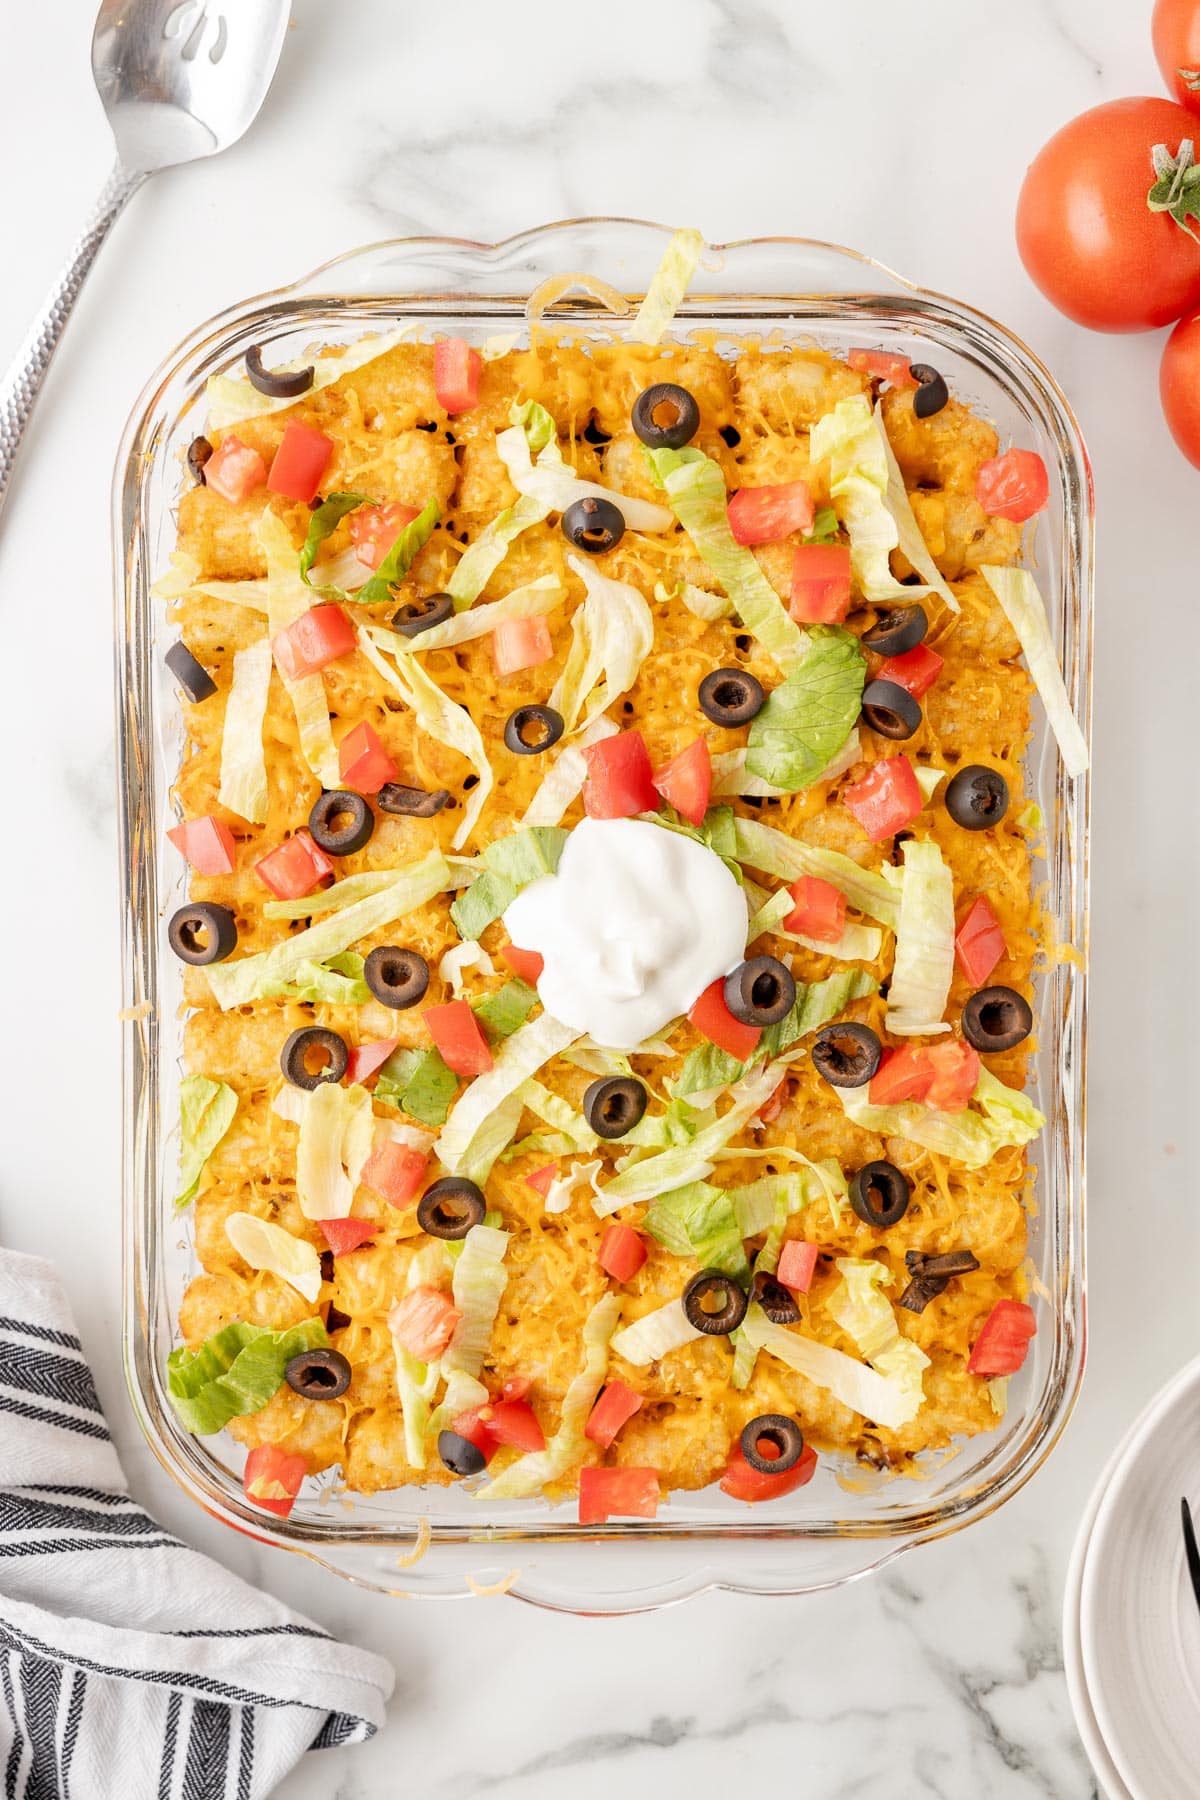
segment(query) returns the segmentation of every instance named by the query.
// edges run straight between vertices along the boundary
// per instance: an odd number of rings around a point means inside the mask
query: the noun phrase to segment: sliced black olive
[[[561,530],[574,547],[591,555],[599,555],[611,550],[620,542],[626,528],[624,516],[615,503],[599,496],[588,495],[570,504],[561,517]]]
[[[439,592],[430,594],[400,606],[391,617],[391,625],[404,637],[413,639],[454,616],[454,599],[447,593]]]
[[[590,1084],[584,1094],[583,1109],[589,1125],[599,1138],[610,1140],[619,1139],[635,1127],[644,1115],[647,1103],[647,1090],[640,1081],[632,1078],[602,1078]]]
[[[849,1185],[850,1201],[856,1214],[865,1224],[882,1229],[896,1224],[907,1212],[912,1186],[903,1173],[889,1161],[877,1160],[864,1165],[854,1176]]]
[[[763,687],[754,676],[737,668],[722,668],[712,672],[701,681],[698,691],[698,699],[701,710],[714,723],[728,727],[739,726],[752,720],[763,707],[766,697]]]
[[[306,1027],[292,1032],[283,1046],[280,1062],[285,1079],[298,1088],[310,1091],[325,1083],[337,1083],[346,1074],[350,1052],[345,1040],[333,1030],[320,1027]]]
[[[913,397],[913,411],[918,418],[928,418],[938,413],[948,404],[949,394],[946,382],[939,372],[930,365],[913,363],[909,371],[919,385]]]
[[[213,445],[204,435],[198,435],[189,445],[187,452],[187,466],[197,485],[205,485],[204,468],[213,452]]]
[[[395,1010],[403,1010],[415,1005],[424,995],[429,985],[429,965],[416,950],[382,945],[371,951],[365,960],[363,976],[372,994],[383,1004]]]
[[[390,813],[425,818],[432,817],[446,806],[450,798],[449,790],[429,791],[397,783],[386,783],[376,795],[376,802],[382,810]]]
[[[863,692],[861,704],[862,716],[870,728],[880,735],[892,739],[905,739],[913,735],[920,725],[922,718],[921,706],[908,691],[897,683],[878,679],[868,682]]]
[[[1006,780],[997,772],[983,765],[968,765],[956,773],[946,788],[945,797],[946,810],[954,821],[965,829],[980,830],[996,825],[1003,819],[1008,807],[1009,793]]]
[[[754,1276],[750,1299],[758,1303],[769,1320],[779,1324],[789,1324],[798,1322],[801,1316],[799,1307],[792,1293],[773,1275],[761,1269]]]
[[[913,603],[894,608],[862,635],[861,644],[876,654],[889,657],[901,655],[914,648],[924,640],[928,629],[927,615],[919,604]]]
[[[450,1430],[444,1430],[439,1433],[437,1442],[438,1454],[445,1467],[460,1477],[472,1476],[481,1472],[486,1466],[487,1459],[482,1450],[469,1440]]]
[[[287,372],[271,372],[262,365],[262,345],[252,345],[246,350],[245,363],[247,375],[252,385],[260,392],[273,398],[295,398],[304,393],[312,386],[315,372],[314,367],[310,365],[300,370]]]
[[[694,1328],[708,1335],[725,1335],[734,1330],[743,1322],[748,1306],[747,1296],[737,1281],[719,1270],[707,1269],[693,1277],[684,1290],[682,1300],[685,1315]]]
[[[725,978],[723,992],[726,1007],[740,1023],[755,1026],[765,1026],[777,1023],[786,1017],[795,1002],[796,992],[794,979],[784,964],[772,956],[761,955],[746,960]]]
[[[854,1088],[865,1086],[877,1071],[882,1055],[882,1045],[876,1033],[867,1026],[853,1021],[843,1021],[823,1027],[816,1033],[811,1051],[812,1061],[819,1074],[833,1087]]]
[[[339,1398],[349,1387],[352,1376],[351,1365],[342,1353],[333,1349],[318,1348],[302,1352],[290,1359],[285,1369],[285,1379],[289,1387],[303,1398],[315,1401],[327,1401]]]
[[[531,704],[517,708],[509,717],[504,728],[504,742],[509,750],[518,755],[533,755],[542,753],[558,742],[565,730],[565,722],[561,714],[547,706]]]
[[[482,1223],[486,1213],[486,1205],[482,1191],[475,1183],[464,1177],[444,1177],[431,1185],[422,1196],[417,1208],[417,1222],[428,1235],[446,1240],[463,1239],[475,1225]]]
[[[898,1299],[897,1304],[916,1314],[921,1314],[932,1300],[943,1292],[947,1284],[945,1279],[931,1278],[917,1275],[908,1282]]]
[[[352,1323],[352,1318],[331,1302],[328,1307],[325,1320],[326,1332],[331,1335],[335,1332],[345,1329]]]
[[[205,966],[226,959],[236,947],[238,936],[235,917],[230,909],[214,903],[193,902],[175,912],[168,924],[168,941],[176,956],[192,966]]]
[[[362,849],[369,840],[374,830],[374,813],[361,795],[345,790],[333,790],[322,793],[311,810],[308,822],[309,833],[320,848],[331,855],[348,855]]]
[[[899,1299],[898,1304],[915,1313],[921,1313],[933,1298],[941,1294],[952,1277],[973,1271],[981,1265],[970,1250],[958,1250],[933,1257],[914,1251],[907,1252],[905,1260],[911,1279]]]
[[[700,415],[698,403],[689,390],[677,384],[662,382],[654,384],[640,393],[632,408],[631,423],[638,438],[651,449],[678,449],[690,442],[699,427]]]
[[[1029,1004],[1023,996],[1007,986],[995,985],[976,991],[964,1006],[961,1020],[963,1036],[979,1052],[998,1052],[1011,1049],[1025,1040],[1033,1030],[1033,1016]]]
[[[217,691],[217,683],[181,640],[170,646],[163,659],[191,703],[198,703],[208,698]]]
[[[769,1414],[753,1418],[743,1429],[740,1440],[742,1454],[746,1462],[755,1470],[765,1473],[782,1474],[795,1466],[804,1452],[804,1439],[800,1428],[796,1421],[783,1415]],[[764,1440],[774,1451],[774,1455],[763,1455],[759,1447]]]
[[[335,1260],[332,1250],[327,1249],[320,1252],[319,1259],[321,1282],[333,1282],[335,1275]]]

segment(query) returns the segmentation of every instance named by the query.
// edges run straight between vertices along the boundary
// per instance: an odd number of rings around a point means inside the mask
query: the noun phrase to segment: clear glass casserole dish
[[[1089,781],[1067,781],[1039,708],[1027,765],[1029,786],[1045,817],[1045,902],[1057,941],[1081,954],[1052,961],[1037,985],[1034,1093],[1049,1122],[1034,1155],[1038,1170],[1028,1249],[1042,1302],[1037,1338],[997,1428],[930,1462],[921,1480],[879,1478],[823,1460],[817,1479],[791,1496],[749,1509],[713,1489],[671,1495],[655,1521],[586,1528],[543,1500],[500,1503],[488,1517],[461,1488],[409,1487],[378,1496],[346,1495],[329,1475],[308,1483],[289,1520],[272,1523],[244,1500],[239,1477],[245,1452],[230,1438],[194,1439],[178,1425],[163,1378],[183,1285],[195,1264],[172,1206],[182,1026],[180,966],[166,951],[165,921],[183,897],[183,864],[164,843],[182,740],[179,709],[161,656],[172,634],[151,588],[174,546],[173,508],[185,445],[203,428],[206,378],[233,369],[255,341],[272,367],[315,343],[342,342],[401,323],[478,338],[527,330],[526,299],[547,277],[583,270],[640,299],[667,242],[667,228],[636,221],[592,219],[551,225],[491,247],[441,238],[374,244],[328,264],[294,285],[241,303],[194,331],[149,383],[128,423],[115,474],[116,681],[124,915],[124,1325],[127,1374],[134,1410],[163,1468],[213,1516],[375,1589],[409,1595],[465,1595],[496,1581],[535,1604],[597,1614],[650,1608],[717,1586],[741,1592],[797,1594],[838,1584],[993,1511],[1037,1470],[1062,1432],[1079,1386],[1085,1349],[1083,1199]],[[853,251],[780,237],[715,246],[704,257],[670,333],[769,334],[839,350],[881,346],[938,366],[957,395],[994,423],[1001,437],[1039,450],[1050,473],[1051,499],[1032,543],[1071,702],[1086,732],[1090,718],[1093,499],[1086,453],[1067,401],[1027,347],[982,314],[916,287]],[[553,309],[556,322],[620,334],[627,322],[570,295]]]

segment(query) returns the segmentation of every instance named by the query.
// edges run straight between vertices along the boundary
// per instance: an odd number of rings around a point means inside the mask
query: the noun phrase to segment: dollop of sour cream
[[[540,953],[545,964],[537,989],[546,1011],[610,1049],[629,1050],[690,1008],[703,990],[744,960],[748,912],[743,891],[719,856],[694,840],[646,821],[585,819],[570,833],[556,872],[528,885],[507,908],[503,920],[514,945]]]

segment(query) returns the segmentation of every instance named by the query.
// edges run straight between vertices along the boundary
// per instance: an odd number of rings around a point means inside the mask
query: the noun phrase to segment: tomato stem
[[[1147,206],[1153,212],[1166,213],[1190,236],[1200,244],[1200,236],[1187,222],[1190,217],[1200,223],[1200,168],[1195,164],[1193,140],[1181,140],[1177,153],[1172,155],[1165,144],[1156,144],[1150,152],[1155,179],[1147,195]]]

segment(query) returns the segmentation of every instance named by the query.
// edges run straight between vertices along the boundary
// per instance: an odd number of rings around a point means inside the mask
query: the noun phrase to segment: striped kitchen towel
[[[269,1793],[306,1751],[366,1739],[379,1727],[395,1677],[388,1663],[342,1643],[167,1533],[130,1498],[57,1273],[42,1260],[0,1248],[0,1791],[6,1800],[251,1800]]]

